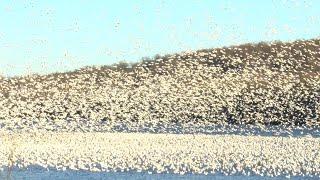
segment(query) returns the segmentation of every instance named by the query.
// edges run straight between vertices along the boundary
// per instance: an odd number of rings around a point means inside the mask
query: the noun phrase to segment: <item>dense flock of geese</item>
[[[118,133],[120,132],[167,132],[167,130],[196,129],[196,132],[213,125],[224,127],[229,125],[266,128],[272,126],[283,126],[289,129],[294,127],[319,129],[320,121],[320,39],[313,39],[287,43],[275,42],[243,45],[230,47],[186,52],[163,56],[157,56],[153,59],[134,64],[120,63],[114,66],[87,67],[71,72],[42,75],[28,75],[20,77],[0,77],[0,135],[4,146],[0,146],[0,167],[8,162],[7,157],[14,150],[13,162],[22,166],[36,164],[64,169],[68,168],[77,170],[104,171],[131,170],[140,171],[186,173],[213,173],[217,171],[227,174],[252,173],[271,176],[288,175],[320,175],[320,157],[317,151],[320,147],[319,138],[307,136],[302,138],[221,135],[209,136],[199,134],[188,135],[136,133]]]
[[[103,133],[91,132],[87,133],[75,132],[62,132],[58,133],[52,132],[46,132],[44,133],[14,133],[2,138],[2,146],[0,146],[0,175],[1,173],[1,166],[8,163],[7,155],[11,156],[9,163],[15,165],[20,168],[30,167],[30,165],[35,165],[52,170],[52,168],[60,170],[81,170],[97,172],[136,172],[131,174],[133,178],[137,172],[145,173],[172,173],[180,175],[190,174],[213,175],[210,179],[215,179],[215,175],[234,175],[238,178],[254,175],[272,177],[277,176],[281,178],[293,176],[297,179],[314,177],[314,179],[320,178],[320,157],[319,153],[320,143],[320,138],[304,137],[297,138],[287,137],[273,137],[232,135],[174,134],[168,133],[164,134],[138,133]],[[199,177],[186,176],[190,178],[198,179]],[[158,179],[156,175],[149,179]]]
[[[165,128],[170,125],[225,124],[279,125],[318,126],[320,121],[320,40],[315,39],[288,43],[277,42],[253,44],[248,44],[232,47],[186,52],[156,58],[129,66],[123,63],[114,66],[86,67],[73,72],[51,74],[47,75],[31,75],[19,77],[6,78],[2,77],[0,81],[0,126],[2,130],[16,131],[38,129],[53,131],[104,131],[118,129],[133,129],[138,127],[156,128]]]

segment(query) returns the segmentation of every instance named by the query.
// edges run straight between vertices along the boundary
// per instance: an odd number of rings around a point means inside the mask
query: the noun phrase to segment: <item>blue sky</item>
[[[257,1],[241,0],[209,1],[193,0],[182,0],[168,1],[164,0],[126,1],[70,0],[66,1],[60,0],[48,1],[0,0],[0,74],[8,76],[21,75],[28,73],[44,73],[71,70],[88,65],[97,65],[110,64],[124,60],[131,62],[137,61],[146,56],[152,57],[156,54],[164,54],[206,48],[225,46],[250,42],[279,40],[288,41],[299,39],[317,38],[320,34],[320,1],[314,0],[303,1],[293,0],[261,0]]]

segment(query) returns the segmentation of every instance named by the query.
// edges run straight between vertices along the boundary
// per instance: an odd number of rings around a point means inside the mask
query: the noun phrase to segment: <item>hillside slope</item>
[[[163,56],[158,56],[154,59],[130,65],[123,63],[114,66],[87,67],[71,72],[8,78],[0,78],[0,128],[8,130],[20,130],[37,129],[72,131],[82,130],[95,131],[112,129],[119,124],[125,124],[127,129],[137,126],[142,127],[164,127],[168,124],[234,124],[319,126],[320,122],[320,39],[313,39],[286,43],[279,42],[269,43],[247,44],[237,46],[203,50]]]

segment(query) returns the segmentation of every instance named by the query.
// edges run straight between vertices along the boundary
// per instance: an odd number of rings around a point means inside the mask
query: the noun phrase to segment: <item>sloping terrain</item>
[[[119,63],[113,66],[87,67],[71,72],[42,75],[33,75],[0,79],[0,127],[4,130],[15,131],[37,129],[52,131],[106,131],[115,129],[119,126],[128,130],[145,127],[149,128],[158,127],[167,128],[168,125],[177,124],[181,126],[185,124],[242,124],[263,125],[318,126],[320,122],[320,39],[313,39],[286,43],[278,42],[251,44],[213,49],[209,49],[170,55],[160,56],[134,64]]]

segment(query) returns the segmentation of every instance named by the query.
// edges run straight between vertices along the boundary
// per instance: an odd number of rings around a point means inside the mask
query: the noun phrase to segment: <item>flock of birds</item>
[[[314,127],[319,125],[320,119],[320,39],[314,39],[287,43],[276,42],[253,44],[246,44],[232,47],[212,49],[162,56],[157,56],[153,59],[134,64],[119,63],[113,66],[87,67],[71,72],[42,75],[31,75],[11,78],[1,77],[0,82],[0,126],[2,130],[16,131],[40,129],[50,131],[125,131],[146,129],[150,131],[178,127],[203,125],[221,125],[232,124],[237,125],[272,126],[276,125]]]
[[[2,137],[2,146],[0,146],[0,175],[2,165],[13,164],[22,169],[35,165],[41,169],[47,170],[57,169],[61,171],[66,170],[78,170],[96,172],[132,172],[132,179],[137,172],[153,174],[162,174],[167,173],[181,175],[208,175],[215,179],[215,175],[226,176],[230,175],[238,178],[250,176],[285,177],[295,177],[300,180],[304,177],[316,179],[320,177],[320,157],[319,153],[320,143],[320,138],[304,137],[297,138],[287,137],[271,137],[228,135],[178,134],[122,133],[99,133],[95,132],[83,133],[79,132],[75,133],[66,132],[62,133],[46,132],[44,133],[15,133]],[[188,176],[192,179],[202,179],[196,176]],[[158,179],[154,175],[152,179]],[[8,163],[8,154],[10,158]]]
[[[190,171],[197,173],[212,173],[217,170],[227,174],[250,172],[263,175],[277,176],[282,174],[303,175],[319,175],[319,139],[307,136],[300,138],[285,137],[237,136],[207,136],[196,133],[209,131],[208,127],[220,127],[212,130],[231,132],[233,127],[240,131],[241,127],[266,129],[270,127],[284,127],[289,130],[295,127],[317,130],[319,134],[320,115],[320,39],[312,39],[287,43],[277,42],[251,44],[229,47],[186,52],[147,59],[135,64],[119,63],[113,66],[87,67],[71,72],[42,75],[30,75],[18,77],[0,77],[0,135],[5,146],[0,147],[0,166],[7,162],[6,158],[10,151],[17,151],[14,162],[21,165],[50,163],[44,166],[65,167],[80,169],[94,170],[93,164],[99,163],[100,170],[152,170],[163,172],[185,173]],[[157,137],[149,132],[171,132],[193,133],[193,135],[161,134]],[[148,132],[150,133],[122,133],[118,132]],[[156,156],[162,153],[164,157]],[[83,161],[84,165],[78,163]]]

